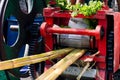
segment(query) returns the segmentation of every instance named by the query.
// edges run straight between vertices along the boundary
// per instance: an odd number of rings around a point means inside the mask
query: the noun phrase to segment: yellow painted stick
[[[59,57],[63,55],[65,55],[72,51],[74,48],[64,48],[66,49],[62,49],[48,52],[36,55],[23,57],[24,58],[19,58],[5,61],[0,62],[0,70],[3,70],[15,68],[27,65],[36,63],[44,61],[51,59],[53,59]]]
[[[85,50],[76,49],[74,50],[70,53],[64,58],[62,59],[57,63],[49,69],[36,79],[37,80],[54,80],[61,74],[63,74],[61,73],[65,70],[73,63],[85,53]]]

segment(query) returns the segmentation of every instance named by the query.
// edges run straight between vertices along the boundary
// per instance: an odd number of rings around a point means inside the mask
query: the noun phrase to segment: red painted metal
[[[98,25],[95,30],[84,29],[80,29],[66,28],[57,28],[59,27],[56,28],[54,24],[53,28],[49,27],[51,28],[47,28],[45,32],[49,33],[53,33],[66,34],[70,34],[83,35],[95,36],[97,38],[95,39],[100,39],[101,37],[101,32],[100,34],[102,26]],[[55,27],[55,28],[54,29],[54,27]]]
[[[43,36],[45,45],[45,50],[48,51],[53,50],[55,42],[54,37],[53,39],[53,35],[54,33],[63,34],[69,34],[84,35],[95,36],[96,39],[95,44],[95,48],[97,48],[100,52],[101,53],[93,58],[88,57],[90,56],[84,56],[81,58],[80,59],[84,60],[88,58],[96,62],[96,65],[98,69],[98,74],[100,74],[96,76],[96,80],[100,80],[101,77],[103,79],[101,80],[106,80],[106,64],[107,48],[107,32],[108,28],[107,17],[106,17],[109,12],[110,12],[108,8],[106,7],[103,8],[103,10],[98,11],[96,14],[88,17],[84,16],[81,14],[75,17],[78,18],[84,18],[97,19],[98,21],[98,25],[95,30],[81,29],[76,29],[62,28],[58,27],[58,26],[62,25],[67,25],[68,21],[71,17],[71,12],[69,11],[61,11],[60,8],[55,8],[51,7],[49,8],[45,8],[44,11],[45,22],[41,25],[40,31],[42,36]],[[120,61],[119,56],[120,58],[120,44],[117,43],[120,41],[120,19],[120,13],[115,13],[114,18],[114,36],[114,73],[117,69],[118,71]],[[101,31],[102,27],[104,30],[104,35],[101,39]],[[111,78],[113,76],[111,75],[109,78]],[[108,0],[104,0],[106,1]],[[53,24],[57,24],[55,25]],[[110,80],[112,79],[108,79]],[[118,21],[115,21],[116,20]]]
[[[69,11],[62,12],[57,9],[49,8],[51,9],[44,9],[44,14],[46,22],[47,23],[43,23],[41,26],[41,34],[44,38],[46,47],[45,45],[46,52],[47,51],[51,50],[50,49],[52,50],[54,48],[53,43],[54,45],[54,40],[52,36],[52,34],[56,33],[63,34],[69,34],[84,35],[95,36],[96,38],[96,44],[97,44],[96,46],[100,52],[99,56],[98,57],[94,57],[93,60],[97,62],[97,65],[98,67],[101,72],[97,71],[100,73],[100,76],[102,72],[102,77],[105,80],[105,76],[106,62],[105,64],[106,60],[105,62],[106,54],[106,32],[105,33],[104,32],[105,36],[104,35],[102,39],[101,36],[101,28],[104,27],[102,28],[106,31],[106,28],[107,30],[106,26],[107,28],[106,23],[107,25],[106,21],[106,11],[97,11],[99,12],[95,15],[88,17],[86,17],[80,14],[77,16],[75,17],[82,18],[89,18],[93,19],[94,18],[98,19],[98,25],[95,30],[81,29],[75,29],[63,28],[59,28],[53,24],[56,23],[55,19],[67,18],[69,19],[71,17]],[[59,24],[60,21],[58,19],[57,24],[59,25],[63,25],[61,24],[63,23]],[[103,71],[100,70],[103,69],[105,70]],[[87,55],[86,58],[89,58]],[[100,46],[101,44],[102,46],[102,47]],[[97,80],[99,80],[98,78]]]
[[[45,47],[45,51],[49,51],[53,50],[53,43],[54,45],[52,34],[48,34],[46,31],[47,27],[49,27],[49,24],[48,26],[46,22],[45,22],[41,24],[40,33],[44,38]]]
[[[50,0],[49,3],[51,5],[55,5],[56,3],[56,1],[54,0]]]
[[[40,33],[44,38],[45,50],[46,52],[49,51],[53,50],[53,44],[54,44],[52,35],[51,34],[47,34],[46,29],[46,28],[50,26],[45,22],[41,24]],[[47,60],[45,64],[46,64],[45,66],[45,70],[44,68],[45,72],[49,67],[50,69],[52,62],[48,60]]]
[[[86,62],[90,61],[89,62],[93,61],[100,62],[104,62],[102,63],[106,62],[106,60],[104,56],[98,56],[100,57],[95,56],[93,57],[85,55],[86,56],[81,57],[80,60],[82,60]]]
[[[102,56],[106,56],[106,50],[107,46],[106,41],[107,41],[106,37],[107,33],[107,19],[99,19],[98,21],[98,25],[102,25],[102,26],[104,29],[104,35],[102,39],[101,40],[97,40],[98,46],[97,47],[100,52],[101,57]]]
[[[97,71],[97,73],[96,80],[107,80],[104,78],[106,78],[105,74],[106,76],[106,71],[104,69],[102,70],[98,68]]]
[[[115,14],[114,12],[114,72],[115,72],[119,69],[120,59],[120,42],[119,44],[120,40],[120,13],[116,12]]]

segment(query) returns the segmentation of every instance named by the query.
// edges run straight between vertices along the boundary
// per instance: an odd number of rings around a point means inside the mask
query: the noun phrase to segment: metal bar
[[[19,25],[11,25],[10,28],[10,30],[14,31],[18,31],[19,29]]]
[[[95,36],[97,38],[95,39],[100,39],[101,37],[101,27],[102,26],[98,25],[95,30],[83,29],[77,29],[73,28],[75,29],[71,28],[60,28],[56,27],[58,28],[55,27],[56,25],[55,26],[54,24],[54,28],[47,28],[47,33],[53,33],[66,34],[70,34],[83,35]]]

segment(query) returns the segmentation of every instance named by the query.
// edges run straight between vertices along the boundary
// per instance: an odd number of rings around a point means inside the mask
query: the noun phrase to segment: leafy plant
[[[91,19],[85,18],[83,19],[88,26],[88,29],[95,29],[95,28],[98,23],[97,19]]]
[[[66,6],[69,4],[67,4],[67,0],[56,0],[56,2],[57,6],[61,7],[62,10],[66,10]]]
[[[68,10],[72,11],[71,16],[74,17],[78,15],[79,14],[83,14],[85,16],[90,16],[94,14],[96,14],[96,12],[102,8],[103,4],[104,3],[99,0],[90,0],[88,4],[86,3],[82,4],[80,3],[72,5],[73,4],[67,3],[67,0],[56,0],[56,6],[58,6],[63,10]],[[97,24],[97,20],[95,19],[96,20],[91,19],[93,20],[89,19],[84,19],[87,25],[88,24],[89,25],[89,29],[94,29]]]
[[[67,6],[67,9],[73,11],[72,13],[73,18],[74,16],[77,16],[77,14],[83,14],[84,16],[91,16],[91,15],[96,14],[97,11],[100,10],[102,7],[103,6],[103,3],[101,1],[93,1],[93,0],[89,1],[89,3],[88,4],[85,3],[85,4],[75,4],[75,5],[69,5],[69,6]],[[68,7],[71,6],[71,7]],[[72,8],[71,8],[72,7]]]
[[[56,3],[56,5],[60,7],[61,7],[62,10],[71,10],[72,12],[71,16],[72,14],[73,17],[78,15],[76,14],[83,14],[85,16],[89,16],[96,13],[96,12],[102,8],[103,4],[101,1],[97,0],[90,0],[88,4],[84,3],[85,4],[79,4],[81,3],[73,5],[67,3],[67,0],[56,0],[57,5]]]

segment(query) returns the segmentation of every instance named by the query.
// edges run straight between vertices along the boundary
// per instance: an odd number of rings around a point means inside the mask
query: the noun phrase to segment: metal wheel
[[[28,39],[29,41],[28,30],[29,26],[33,24],[34,19],[36,15],[37,14],[41,12],[42,12],[42,10],[44,6],[43,0],[33,0],[33,6],[29,12],[28,10],[28,13],[23,12],[20,6],[20,0],[0,0],[0,59],[3,60],[7,60],[11,59],[18,58],[19,54],[18,54],[23,46],[29,42]],[[17,19],[19,24],[18,35],[16,42],[11,46],[10,46],[6,44],[7,32],[6,34],[7,30],[6,32],[7,28],[6,23],[7,18],[11,16],[11,15],[15,16]],[[6,70],[7,73],[9,74],[9,73],[13,75],[19,79],[21,77],[27,77],[28,75],[23,74],[23,76],[20,72],[20,68],[15,68],[17,69]],[[27,5],[27,9],[28,8],[31,6]],[[25,0],[27,1],[29,0]]]

